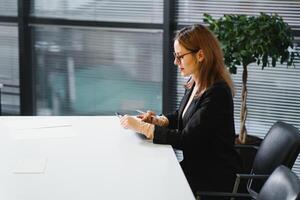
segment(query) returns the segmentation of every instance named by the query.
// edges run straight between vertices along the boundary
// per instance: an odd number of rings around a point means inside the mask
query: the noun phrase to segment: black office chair
[[[266,179],[263,177],[268,177],[278,166],[283,165],[287,166],[288,168],[292,168],[299,153],[300,149],[300,133],[298,129],[291,125],[284,122],[278,121],[271,127],[261,144],[259,148],[255,157],[251,172],[249,178],[250,178],[247,185],[247,189],[249,193],[254,198],[260,190]],[[247,175],[244,177],[247,178]]]
[[[239,184],[242,179],[248,179],[246,191],[250,194],[240,195],[245,197],[250,196],[253,198],[256,198],[262,186],[265,182],[269,176],[278,166],[283,165],[287,166],[288,168],[292,168],[300,150],[300,133],[298,129],[291,125],[283,122],[278,121],[271,127],[261,144],[255,156],[251,172],[250,174],[237,174],[237,176],[233,191],[235,194],[239,189]],[[232,193],[226,193],[206,192],[198,192],[198,196],[232,196]]]
[[[275,170],[268,179],[263,186],[256,199],[259,200],[300,200],[300,181],[296,174],[295,174],[288,168],[282,165],[275,169]]]

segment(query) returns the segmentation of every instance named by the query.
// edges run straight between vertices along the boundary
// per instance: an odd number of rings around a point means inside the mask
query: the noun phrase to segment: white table
[[[0,200],[88,200],[105,199],[152,200],[185,200],[194,199],[193,195],[171,147],[167,145],[157,145],[146,140],[138,134],[122,128],[117,117],[0,117]],[[47,159],[44,172],[40,173],[16,173],[15,169],[19,160],[38,157]],[[45,121],[49,127],[45,127]]]

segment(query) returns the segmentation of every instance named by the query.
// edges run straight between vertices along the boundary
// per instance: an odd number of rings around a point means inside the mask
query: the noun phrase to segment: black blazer
[[[193,89],[186,90],[185,94],[181,102],[178,110],[165,116],[169,119],[169,126],[165,127],[155,126],[154,137],[153,142],[160,144],[171,144],[174,148],[183,150],[184,159],[180,164],[193,191],[201,190],[212,191],[232,191],[236,173],[240,170],[241,162],[238,154],[234,148],[235,132],[233,110],[233,100],[230,88],[225,82],[221,81],[216,83],[205,91],[200,97],[194,98],[182,119],[182,113],[188,101]]]

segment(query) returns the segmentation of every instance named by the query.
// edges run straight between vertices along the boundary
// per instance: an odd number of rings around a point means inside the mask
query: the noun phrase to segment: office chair
[[[257,197],[257,200],[299,200],[300,198],[300,181],[296,174],[295,174],[288,168],[282,165],[278,167],[277,167],[273,173],[272,173],[263,186]]]
[[[248,179],[246,191],[250,194],[240,195],[245,197],[250,196],[255,199],[265,181],[269,176],[278,166],[283,165],[291,169],[300,151],[300,133],[298,129],[291,125],[284,122],[278,121],[270,128],[267,134],[263,140],[256,154],[252,167],[250,174],[237,174],[237,176],[233,191],[235,194],[238,190],[241,179]],[[232,193],[222,193],[216,194],[219,192],[198,192],[198,195],[203,196],[232,196]]]
[[[284,165],[288,167],[288,168],[292,168],[299,153],[300,149],[300,133],[298,129],[291,125],[284,122],[278,121],[271,127],[261,144],[259,148],[255,157],[247,186],[247,190],[252,197],[255,197],[261,188],[265,181],[264,177],[268,177],[279,165]]]
[[[300,200],[300,181],[297,175],[295,174],[288,168],[286,166],[280,165],[281,166],[277,167],[269,177],[263,186],[258,194],[254,199],[257,200]],[[245,195],[237,193],[237,194],[226,195],[224,196],[239,197],[245,197]],[[253,199],[249,195],[247,199]]]

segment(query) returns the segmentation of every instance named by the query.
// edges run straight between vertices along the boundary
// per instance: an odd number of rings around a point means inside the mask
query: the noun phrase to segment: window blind
[[[19,95],[19,77],[18,46],[18,29],[16,24],[4,23],[0,23],[0,65],[0,83],[4,84],[4,89],[3,87],[1,91],[1,95],[2,113],[4,114],[8,113],[13,114],[19,114],[20,110]]]
[[[268,67],[261,71],[261,67],[254,64],[249,65],[248,70],[248,96],[247,100],[248,112],[247,122],[246,123],[249,134],[258,136],[263,138],[273,123],[280,120],[293,124],[300,130],[300,81],[298,77],[300,77],[300,58],[295,59],[295,67],[288,67],[279,63],[274,67]],[[176,22],[180,25],[186,25],[196,23],[203,23],[203,13],[211,14],[214,18],[218,18],[226,14],[236,14],[257,15],[261,12],[272,13],[276,13],[283,17],[284,21],[288,23],[297,34],[299,34],[300,26],[300,1],[296,0],[290,1],[264,0],[250,1],[222,0],[205,1],[203,0],[184,0],[177,2],[176,9]],[[237,133],[239,129],[240,96],[242,81],[242,68],[238,67],[237,74],[232,75],[235,84],[236,94],[234,99],[235,109],[235,122]],[[300,159],[299,156],[293,168],[293,169],[300,177]],[[178,97],[175,99],[180,99],[184,92],[183,87],[179,85],[177,88],[177,93]],[[297,46],[297,51],[300,52],[300,35],[295,35],[295,43]],[[178,73],[176,76],[178,83],[184,83],[186,80]],[[175,101],[177,106],[180,101]]]
[[[163,0],[150,0],[152,1],[144,0],[113,0],[115,1],[107,0],[75,0],[50,0],[52,1],[44,0],[36,0],[32,2],[32,9],[31,14],[32,16],[41,17],[60,18],[82,20],[110,21],[121,22],[130,22],[153,23],[162,23],[163,17]]]
[[[17,16],[17,0],[0,0],[0,16]]]
[[[274,0],[260,0],[252,1],[244,0],[240,1],[236,0],[214,0],[210,1],[200,0],[183,0],[178,2],[176,9],[177,15],[176,21],[180,24],[202,23],[203,13],[209,13],[214,17],[218,18],[226,14],[236,14],[257,15],[261,12],[270,13],[276,13],[283,17],[284,21],[285,21],[298,30],[300,29],[300,20],[299,22],[300,14],[300,4],[299,0],[286,1]]]
[[[115,111],[136,114],[134,109],[139,109],[143,110],[150,109],[160,113],[162,108],[162,30],[156,30],[128,29],[87,28],[52,26],[39,25],[37,26],[32,26],[34,46],[33,62],[35,63],[36,79],[37,107],[38,115],[113,115]]]

